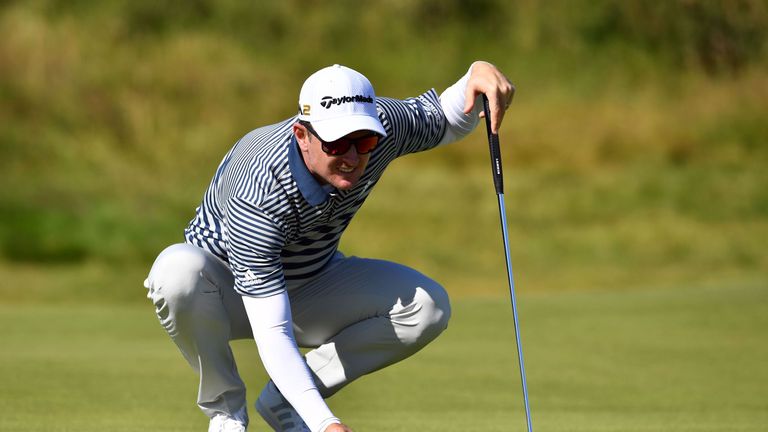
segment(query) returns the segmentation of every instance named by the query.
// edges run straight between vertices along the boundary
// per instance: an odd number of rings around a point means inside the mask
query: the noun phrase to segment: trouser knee
[[[215,286],[207,280],[210,265],[204,251],[194,246],[186,244],[175,244],[165,249],[158,257],[153,265],[145,284],[149,291],[148,296],[158,309],[158,315],[170,315],[174,318],[187,312],[192,312],[199,296],[207,291],[213,293],[217,290]]]
[[[436,338],[446,329],[451,315],[451,308],[449,298],[443,287],[436,283],[428,284],[416,289],[412,303],[395,312],[392,317],[393,321],[404,325],[400,337],[401,341],[409,345],[423,346]]]

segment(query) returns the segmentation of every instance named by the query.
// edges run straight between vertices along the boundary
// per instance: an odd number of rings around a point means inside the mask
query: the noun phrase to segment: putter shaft
[[[523,392],[528,432],[533,432],[530,410],[524,361],[519,328],[519,323],[517,309],[517,304],[514,286],[514,282],[510,256],[506,215],[504,196],[503,192],[498,194],[497,193],[501,224],[506,262],[506,267],[508,278],[508,283],[513,315],[515,331],[516,343],[522,387]]]

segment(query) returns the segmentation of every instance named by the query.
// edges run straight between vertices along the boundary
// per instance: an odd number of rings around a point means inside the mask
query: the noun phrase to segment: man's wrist
[[[335,417],[331,417],[323,421],[320,425],[317,431],[318,432],[324,432],[330,425],[335,424],[341,424],[341,420]]]
[[[474,109],[468,114],[464,113],[466,89],[474,68],[477,64],[486,63],[486,62],[477,61],[472,64],[464,76],[451,86],[446,89],[440,96],[440,103],[446,119],[446,132],[438,145],[444,145],[460,139],[469,134],[475,128],[479,121],[479,114],[482,110],[481,95],[477,95],[474,105]]]

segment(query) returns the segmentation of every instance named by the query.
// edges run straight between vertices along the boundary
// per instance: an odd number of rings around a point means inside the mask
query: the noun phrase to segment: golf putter
[[[487,97],[483,94],[483,102],[493,175],[493,179],[498,201],[506,263],[509,289],[513,314],[517,350],[520,374],[524,399],[528,432],[533,432],[532,426],[528,394],[521,341],[513,276],[510,255],[503,187],[503,173],[498,134],[492,132],[489,103]]]

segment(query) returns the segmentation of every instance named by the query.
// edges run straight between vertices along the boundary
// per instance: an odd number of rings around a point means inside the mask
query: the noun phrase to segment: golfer
[[[492,129],[498,130],[515,88],[496,67],[486,62],[474,62],[464,76],[438,96],[434,90],[403,100],[378,97],[366,76],[338,64],[317,71],[305,81],[300,91],[297,115],[279,123],[255,129],[239,140],[223,159],[185,232],[185,243],[169,246],[158,256],[144,284],[160,321],[200,379],[197,404],[210,419],[209,431],[246,431],[248,420],[245,386],[239,375],[228,341],[252,337],[269,378],[256,402],[256,410],[275,431],[351,431],[323,402],[353,380],[411,356],[437,337],[446,327],[451,313],[447,294],[437,282],[413,269],[393,262],[346,256],[338,250],[340,237],[387,167],[395,158],[450,143],[470,133],[478,122],[482,93],[490,100]],[[302,357],[298,347],[312,348]]]

